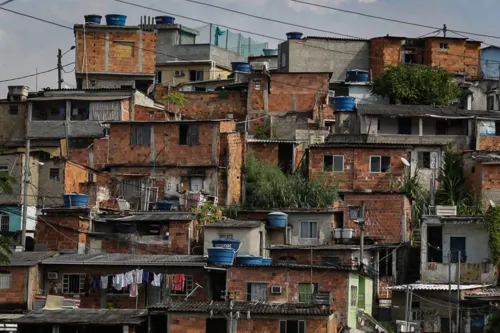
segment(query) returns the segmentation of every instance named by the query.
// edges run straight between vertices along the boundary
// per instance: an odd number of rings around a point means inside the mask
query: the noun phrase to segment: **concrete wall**
[[[14,232],[22,230],[22,205],[17,206],[0,206],[0,213],[7,214],[9,217],[9,232]],[[35,231],[36,225],[36,213],[37,211],[35,206],[28,206],[27,219],[27,223],[26,227],[27,231]]]
[[[263,232],[264,239],[262,239],[262,245],[266,245],[265,227],[255,228],[251,229],[247,228],[217,228],[209,227],[204,229],[204,255],[208,254],[207,249],[213,247],[212,241],[219,238],[221,234],[232,234],[234,239],[240,240],[241,244],[240,251],[237,253],[245,255],[248,254],[252,255],[259,256],[263,255],[261,247],[260,238],[260,232]]]
[[[0,131],[0,140],[1,144],[7,146],[18,143],[23,144],[25,137],[25,121],[27,113],[27,103],[13,102],[15,103],[0,103],[0,124],[2,124],[2,127]],[[10,105],[18,108],[17,115],[10,114],[9,109]]]
[[[231,71],[223,68],[217,67],[212,68],[211,64],[205,63],[200,64],[196,63],[177,65],[173,62],[166,65],[159,65],[157,71],[161,71],[162,75],[161,77],[162,79],[161,83],[166,85],[170,82],[172,86],[176,86],[182,83],[190,82],[190,75],[189,71],[192,70],[203,71],[204,73],[203,81],[207,80],[226,79],[231,73]],[[182,76],[175,76],[175,71],[181,71],[185,74]]]
[[[369,41],[364,41],[333,39],[326,38],[324,39],[315,39],[291,40],[287,41],[289,49],[289,59],[288,72],[332,72],[331,81],[344,81],[346,77],[346,69],[358,69],[369,70]]]
[[[484,79],[498,80],[500,73],[498,66],[500,59],[500,49],[495,47],[485,48],[481,50],[481,71]]]
[[[28,123],[28,135],[30,138],[47,139],[61,139],[66,137],[66,127],[64,121],[32,121]],[[67,122],[68,126],[68,137],[102,137],[104,134],[104,127],[97,121],[90,121],[73,121]]]
[[[44,161],[44,165],[40,165],[40,178],[38,183],[39,191],[38,205],[43,207],[52,206],[59,206],[63,204],[64,184],[64,168],[65,164],[63,160],[51,159],[53,160]],[[50,179],[50,169],[59,169],[59,179]]]
[[[413,177],[417,172],[420,182],[426,189],[430,189],[430,182],[433,170],[431,169],[433,167],[435,177],[437,178],[439,171],[441,167],[442,159],[442,151],[441,147],[429,146],[425,147],[416,147],[410,151],[410,175]],[[418,158],[419,152],[430,152],[431,163],[431,168],[423,168],[418,168]]]
[[[270,56],[268,57],[262,56],[258,57],[249,57],[248,60],[250,64],[261,62],[268,62],[269,66],[269,70],[277,70],[278,68],[278,56]]]
[[[288,213],[288,224],[291,228],[291,235],[290,244],[295,245],[315,245],[326,244],[332,240],[332,233],[334,222],[333,212],[331,213],[320,214],[310,213]],[[318,238],[314,239],[305,239],[300,237],[301,222],[317,222]]]
[[[373,282],[370,278],[361,276],[356,273],[349,273],[349,278],[348,287],[347,294],[348,292],[347,303],[348,308],[347,315],[347,326],[354,328],[357,326],[357,318],[358,302],[360,299],[360,291],[364,291],[364,297],[365,307],[359,309],[370,315],[372,314],[372,310],[373,290]],[[356,304],[351,303],[351,299],[354,303],[354,299]]]
[[[21,204],[23,199],[24,189],[23,187],[24,175],[25,155],[21,153],[17,154],[0,155],[0,165],[7,165],[9,168],[9,175],[15,179],[15,183],[11,184],[12,194],[6,195],[0,195],[0,204]],[[31,184],[28,188],[28,206],[35,206],[37,201],[38,189],[38,182],[39,168],[38,159],[31,157],[30,160],[30,180]]]
[[[450,250],[450,237],[466,237],[466,250],[467,256],[466,263],[481,263],[490,258],[488,244],[489,236],[486,225],[480,224],[469,224],[465,225],[449,224],[445,224],[443,227],[443,253],[448,253]],[[445,255],[442,262],[447,264],[448,260]]]

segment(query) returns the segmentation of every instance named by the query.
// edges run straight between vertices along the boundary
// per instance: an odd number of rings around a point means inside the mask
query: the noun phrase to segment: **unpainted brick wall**
[[[11,274],[11,278],[12,284],[10,289],[3,289],[0,293],[0,306],[15,305],[13,304],[19,305],[19,309],[26,309],[27,304],[27,300],[25,298],[25,275],[28,271],[28,267],[0,266],[0,271],[4,272],[8,272]]]
[[[80,184],[88,181],[88,170],[84,167],[70,162],[66,162],[64,170],[64,193],[74,193],[74,192],[78,193],[80,188]]]
[[[140,121],[161,121],[170,120],[170,115],[164,110],[159,110],[155,108],[142,106],[135,106],[135,119],[133,120]]]
[[[246,111],[247,95],[243,95],[239,92],[228,92],[228,97],[221,97],[220,92],[215,92],[211,93],[205,92],[186,92],[184,95],[187,102],[184,107],[180,108],[180,111],[183,116],[193,119],[200,119],[204,120],[209,119],[226,119],[231,114],[233,115],[233,119],[237,121],[245,121]]]
[[[241,202],[241,188],[242,174],[245,162],[246,148],[246,135],[243,133],[229,133],[221,135],[221,142],[226,141],[229,155],[221,160],[224,161],[227,157],[229,164],[229,168],[225,171],[229,173],[228,181],[229,193],[229,199],[226,204],[238,203]],[[223,151],[223,146],[219,151]]]
[[[391,65],[395,66],[401,63],[401,39],[389,38],[381,37],[379,38],[375,38],[370,41],[370,68],[373,78],[380,76],[384,70],[384,66]]]
[[[202,333],[206,332],[206,318],[202,317],[188,317],[178,316],[175,314],[169,314],[170,324],[169,333]]]
[[[387,148],[383,149],[347,148],[316,148],[310,149],[309,158],[309,173],[310,179],[317,180],[335,186],[340,190],[355,190],[355,189],[387,191],[395,189],[404,173],[404,165],[400,157],[407,156],[407,152],[403,149],[391,149]],[[391,172],[381,173],[370,173],[370,155],[391,156]],[[344,155],[344,172],[323,172],[324,155]]]
[[[82,220],[77,216],[71,216],[43,215],[39,221],[37,221],[35,235],[35,244],[44,244],[49,251],[64,250],[78,250],[78,243],[87,243],[87,236],[84,232],[88,231],[89,225],[88,221]]]
[[[248,148],[254,155],[257,159],[268,162],[274,166],[279,166],[278,155],[279,143],[248,143]]]
[[[500,136],[489,136],[481,135],[479,138],[479,149],[477,150],[484,150],[499,151],[500,149]]]

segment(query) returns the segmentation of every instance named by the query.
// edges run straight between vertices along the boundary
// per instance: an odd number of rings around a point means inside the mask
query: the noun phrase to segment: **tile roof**
[[[271,268],[294,269],[310,269],[322,270],[345,271],[356,271],[355,267],[352,265],[348,267],[340,265],[318,265],[296,264],[290,264],[282,263],[284,264],[277,263],[270,265],[242,265],[238,264],[229,266],[223,266],[221,267],[233,268],[231,267],[238,268]]]
[[[39,252],[13,252],[10,258],[10,263],[2,266],[30,266],[35,265],[43,260],[47,258],[52,257],[58,254],[57,252],[49,251],[41,251]]]
[[[170,221],[174,220],[179,221],[191,221],[196,218],[196,214],[187,212],[156,212],[158,213],[142,214],[138,214],[124,217],[116,218],[110,218],[106,219],[107,221],[120,222],[148,222],[152,221],[156,222],[165,221]]]
[[[225,219],[227,220],[225,220],[217,221],[217,222],[203,226],[206,228],[255,228],[259,227],[265,223],[264,221],[244,220]]]
[[[326,306],[316,306],[297,304],[270,304],[243,302],[234,302],[232,310],[234,312],[250,312],[251,315],[259,314],[266,315],[285,315],[308,316],[330,316],[334,312]],[[149,307],[152,309],[161,309],[169,312],[208,313],[226,312],[230,310],[228,304],[225,302],[191,302],[186,302],[162,303]]]
[[[50,310],[43,310],[31,312],[19,318],[10,320],[11,322],[19,324],[73,324],[86,325],[90,324],[111,325],[139,325],[147,320],[147,310],[123,309],[88,309],[78,308],[80,309]]]
[[[442,291],[446,291],[450,289],[448,283],[438,284],[413,283],[415,284],[403,285],[394,286],[387,288],[396,291],[404,291],[407,289],[407,285],[411,290],[427,290]],[[490,285],[469,284],[464,285],[460,285],[460,290],[467,290],[484,288]],[[457,284],[451,284],[451,290],[457,290]]]
[[[500,152],[496,151],[482,151],[478,152],[473,152],[471,156],[471,159],[482,163],[500,163]]]
[[[206,260],[203,256],[191,255],[146,255],[124,254],[115,253],[113,254],[70,254],[62,255],[44,260],[42,262],[43,264],[58,265],[101,265],[124,266],[198,266],[202,267],[206,265]]]

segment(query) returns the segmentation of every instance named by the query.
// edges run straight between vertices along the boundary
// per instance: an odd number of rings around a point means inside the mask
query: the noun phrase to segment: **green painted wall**
[[[372,315],[373,291],[373,281],[370,277],[361,276],[355,272],[351,272],[349,275],[348,302],[347,321],[347,325],[352,328],[356,328],[357,320],[357,308],[363,309],[365,313]]]

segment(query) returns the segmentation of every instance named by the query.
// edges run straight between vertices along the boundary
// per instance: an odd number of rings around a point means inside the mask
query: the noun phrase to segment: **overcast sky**
[[[500,10],[500,1],[495,0],[308,0],[308,1],[376,15],[441,27],[445,23],[451,29],[496,35],[500,35],[497,14]],[[0,10],[0,81],[35,73],[37,68],[39,72],[56,67],[58,47],[64,51],[74,45],[74,36],[72,31],[50,25]],[[389,34],[396,35],[419,36],[433,31],[429,29],[372,19],[350,14],[295,3],[290,0],[197,0],[257,15],[365,38]],[[109,12],[128,15],[127,24],[138,24],[140,15],[163,15],[154,11],[137,8],[111,0],[16,0],[4,6],[10,9],[69,26],[78,23],[83,23],[85,14],[99,14],[103,16]],[[307,35],[324,36],[329,34],[256,19],[189,2],[185,0],[128,0],[165,11],[215,23],[281,38],[289,31],[300,31]],[[0,84],[0,99],[6,97],[7,85],[28,85],[31,91],[35,91],[36,81],[34,77]],[[38,89],[57,86],[57,72],[38,75]],[[204,24],[191,20],[177,18],[176,23],[196,28]],[[278,41],[256,36],[251,36],[275,47]],[[65,81],[69,84],[75,85],[74,73],[64,74]],[[64,64],[74,61],[74,51],[70,51],[63,59]],[[500,45],[500,40],[474,37],[483,41]],[[65,70],[73,70],[72,65]]]

